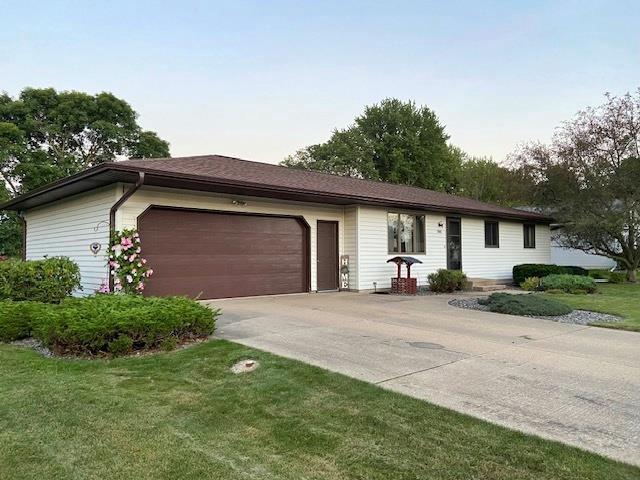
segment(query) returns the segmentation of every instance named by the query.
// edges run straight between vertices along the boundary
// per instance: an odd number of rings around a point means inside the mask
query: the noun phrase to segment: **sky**
[[[366,1],[129,1],[87,2],[50,0],[45,2],[0,0],[0,90],[16,97],[25,86],[94,92],[108,91],[129,102],[139,114],[139,123],[170,142],[172,156],[221,154],[275,164],[304,146],[326,141],[334,129],[347,127],[365,106],[389,97],[411,100],[435,110],[453,143],[471,155],[491,157],[500,163],[524,141],[549,141],[555,128],[585,106],[601,104],[605,91],[617,95],[640,88],[640,2],[636,1]]]

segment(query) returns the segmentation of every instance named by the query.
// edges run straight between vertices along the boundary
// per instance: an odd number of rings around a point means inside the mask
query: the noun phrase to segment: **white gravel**
[[[45,357],[53,357],[53,352],[46,347],[38,340],[34,338],[25,338],[27,339],[18,340],[11,342],[12,345],[30,348],[34,350]]]
[[[575,310],[568,314],[556,316],[530,316],[528,317],[550,320],[562,323],[566,323],[584,325],[588,325],[594,323],[608,323],[621,321],[622,319],[616,316],[607,314],[583,310]],[[488,307],[479,303],[479,298],[462,298],[449,301],[450,305],[460,308],[484,311],[490,311]]]

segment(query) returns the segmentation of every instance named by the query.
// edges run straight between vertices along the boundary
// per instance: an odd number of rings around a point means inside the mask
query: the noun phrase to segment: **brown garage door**
[[[203,299],[304,292],[308,291],[308,277],[307,228],[299,219],[286,217],[251,215],[151,207],[137,219],[144,255],[154,272],[145,289],[146,295],[186,295]]]

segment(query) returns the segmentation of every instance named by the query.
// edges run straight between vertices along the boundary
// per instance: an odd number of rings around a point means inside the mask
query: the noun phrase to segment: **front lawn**
[[[203,478],[238,479],[520,479],[639,479],[640,470],[570,447],[521,434],[320,369],[218,339],[177,352],[111,360],[81,360],[45,359],[32,351],[0,344],[0,478],[23,479],[62,478],[154,479]],[[232,363],[245,358],[257,358],[263,365],[254,372],[237,376],[228,371]]]
[[[552,298],[558,299],[576,309],[582,309],[617,315],[623,317],[625,321],[613,323],[604,323],[599,325],[605,327],[636,331],[640,331],[640,284],[602,284],[598,286],[598,292],[594,294],[584,294],[580,295],[564,294],[547,294]]]

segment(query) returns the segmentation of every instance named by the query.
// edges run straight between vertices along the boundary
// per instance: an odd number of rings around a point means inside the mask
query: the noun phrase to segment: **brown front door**
[[[317,221],[317,291],[338,290],[338,222],[328,221]]]
[[[308,291],[308,226],[298,218],[274,216],[228,213],[174,208],[152,207],[138,218],[138,226],[144,255],[154,272],[147,284],[145,295],[184,295],[204,299],[303,292]]]

